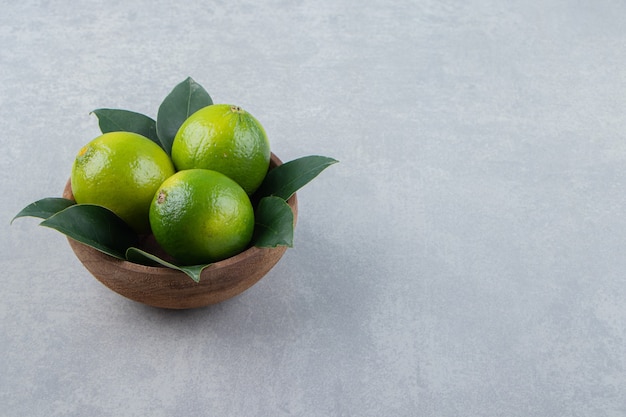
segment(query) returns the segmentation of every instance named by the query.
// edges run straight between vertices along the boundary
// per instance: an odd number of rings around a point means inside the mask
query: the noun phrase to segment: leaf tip
[[[12,225],[15,220],[19,218],[25,217],[27,216],[21,213],[23,212],[21,212],[17,214],[10,220],[9,225]]]
[[[101,113],[103,109],[102,108],[98,108],[89,112],[89,115],[93,115],[97,117],[98,118],[100,117],[100,113]]]

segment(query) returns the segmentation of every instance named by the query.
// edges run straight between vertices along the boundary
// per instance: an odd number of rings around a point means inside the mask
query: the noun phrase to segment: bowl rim
[[[153,275],[165,275],[178,274],[186,276],[182,271],[164,266],[153,266],[145,265],[114,257],[105,253],[97,251],[105,256],[108,261],[117,265],[117,267],[135,272]],[[209,264],[201,271],[203,275],[207,270],[225,268],[238,263],[244,259],[254,256],[265,251],[277,250],[278,249],[285,250],[281,247],[269,248],[261,248],[253,246],[249,246],[248,248],[241,252],[228,258]],[[296,224],[298,209],[297,193],[294,193],[287,201],[294,215],[294,229]],[[71,187],[71,176],[67,181],[63,193],[63,197],[74,200]],[[276,167],[284,163],[272,152],[270,155],[270,165]],[[80,245],[88,246],[67,236],[67,238]]]

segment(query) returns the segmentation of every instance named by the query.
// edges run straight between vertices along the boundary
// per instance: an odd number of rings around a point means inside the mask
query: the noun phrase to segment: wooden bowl
[[[270,271],[284,254],[287,248],[283,246],[274,248],[262,248],[252,247],[237,255],[210,265],[203,270],[198,284],[182,272],[164,267],[145,266],[112,257],[68,237],[70,246],[80,261],[93,276],[108,288],[129,299],[155,307],[174,309],[192,309],[218,303],[238,295],[252,286]],[[151,235],[142,239],[141,248],[157,254],[163,254]],[[287,201],[294,214],[294,227],[297,217],[297,198],[295,194]],[[74,200],[69,179],[62,194],[65,198]],[[270,169],[282,164],[281,160],[272,153],[270,163]]]

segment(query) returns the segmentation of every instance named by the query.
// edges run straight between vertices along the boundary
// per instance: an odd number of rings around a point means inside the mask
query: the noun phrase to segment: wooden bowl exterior
[[[145,266],[112,257],[68,237],[70,246],[80,261],[93,276],[108,288],[129,299],[155,307],[174,309],[185,309],[196,308],[218,303],[238,295],[252,286],[271,270],[284,254],[287,248],[283,246],[274,248],[262,248],[252,247],[237,255],[210,265],[203,270],[198,284],[182,272],[164,267]],[[297,198],[295,194],[287,201],[294,214],[294,225],[297,218]],[[73,199],[70,181],[68,181],[63,194],[64,198]],[[283,163],[272,153],[270,169]]]

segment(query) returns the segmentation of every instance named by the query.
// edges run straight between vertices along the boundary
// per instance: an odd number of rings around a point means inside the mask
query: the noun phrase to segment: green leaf
[[[197,83],[189,76],[187,79],[176,86],[160,105],[157,116],[156,126],[158,138],[166,152],[170,154],[173,141],[178,130],[185,120],[196,111],[213,103],[211,98],[204,88]]]
[[[300,158],[283,164],[269,171],[260,187],[257,191],[257,196],[261,197],[270,196],[277,196],[287,200],[299,189],[305,185],[322,172],[325,168],[339,161],[328,157],[312,155]]]
[[[85,244],[111,256],[121,259],[125,259],[125,253],[128,247],[136,245],[138,238],[135,232],[120,218],[111,211],[101,206],[86,204],[75,204],[62,210],[43,221],[40,225],[52,228],[75,240]]]
[[[52,197],[53,198],[45,198],[32,203],[21,210],[11,221],[11,223],[16,219],[20,217],[35,217],[45,219],[70,206],[76,204],[74,201],[68,199]]]
[[[211,264],[188,266],[180,266],[166,261],[156,256],[135,247],[129,247],[126,252],[126,259],[132,262],[143,264],[153,265],[155,263],[183,272],[196,282],[200,282],[200,277],[202,270]]]
[[[156,131],[156,122],[151,118],[142,114],[126,110],[102,108],[92,111],[98,118],[100,130],[104,133],[120,131],[131,132],[139,134],[153,141],[161,146]]]
[[[272,196],[261,199],[255,213],[255,229],[253,239],[254,246],[261,247],[293,246],[294,222],[294,216],[291,208],[286,201],[279,197]]]

